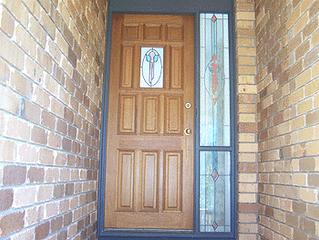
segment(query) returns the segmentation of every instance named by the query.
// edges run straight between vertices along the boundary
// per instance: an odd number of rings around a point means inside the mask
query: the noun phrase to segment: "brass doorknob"
[[[190,128],[185,128],[184,131],[185,136],[186,135],[190,135],[192,131],[191,130]]]
[[[186,104],[185,102],[185,107],[186,109],[190,109],[192,106],[193,105],[189,102],[187,102]]]

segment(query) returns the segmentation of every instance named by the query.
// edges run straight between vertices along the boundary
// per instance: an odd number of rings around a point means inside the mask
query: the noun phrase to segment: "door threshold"
[[[159,233],[163,233],[167,232],[172,233],[192,233],[193,231],[194,230],[184,229],[167,229],[149,228],[141,228],[137,229],[131,228],[105,228],[105,231],[114,232],[131,232],[144,233],[148,232],[155,233],[153,232]]]

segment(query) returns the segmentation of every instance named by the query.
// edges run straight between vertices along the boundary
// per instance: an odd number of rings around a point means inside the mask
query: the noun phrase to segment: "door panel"
[[[184,135],[184,128],[194,129],[194,110],[183,108],[186,101],[193,105],[194,95],[194,30],[193,16],[145,15],[115,14],[113,18],[113,25],[109,90],[109,106],[107,140],[106,183],[105,200],[105,228],[162,229],[193,229],[193,135]],[[140,73],[141,51],[141,47],[158,48],[163,48],[163,88],[140,88]],[[149,64],[149,70],[154,65]]]
[[[118,171],[117,169],[118,177],[118,181],[117,186],[118,184],[117,200],[118,198],[117,206],[117,210],[120,211],[134,211],[134,183],[135,179],[134,172],[134,161],[135,163],[134,151],[125,151],[119,150],[118,155],[119,156],[118,163]]]
[[[142,167],[141,172],[142,176],[141,187],[141,211],[152,212],[158,212],[158,190],[159,192],[158,185],[158,180],[159,176],[158,171],[158,152],[153,152],[145,151],[143,152],[142,153]]]
[[[164,211],[182,211],[182,175],[183,175],[182,170],[182,152],[166,152],[164,162],[164,188],[165,186],[164,193]]]

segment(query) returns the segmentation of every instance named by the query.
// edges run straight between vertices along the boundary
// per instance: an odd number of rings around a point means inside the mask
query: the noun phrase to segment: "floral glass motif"
[[[140,78],[140,87],[143,88],[162,88],[163,86],[163,48],[143,47],[141,49]]]
[[[200,14],[200,146],[218,147],[219,146],[230,146],[230,100],[229,59],[228,14],[206,14]],[[231,205],[230,202],[230,182],[231,178],[230,171],[230,152],[214,151],[200,151],[200,232],[230,232],[230,214]]]
[[[201,133],[200,144],[203,146],[230,146],[230,92],[229,69],[229,51],[228,28],[228,14],[200,14],[200,77],[201,81],[200,88],[201,93],[200,96],[200,135]]]

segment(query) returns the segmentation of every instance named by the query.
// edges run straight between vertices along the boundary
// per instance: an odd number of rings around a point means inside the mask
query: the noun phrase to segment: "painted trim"
[[[236,104],[237,100],[236,89],[236,85],[235,48],[235,21],[233,9],[234,5],[233,0],[160,0],[109,0],[108,7],[107,23],[106,42],[105,47],[106,51],[105,56],[105,66],[103,92],[102,107],[102,123],[100,137],[101,141],[100,146],[99,180],[98,191],[98,227],[97,231],[98,239],[118,240],[125,239],[135,240],[142,239],[169,239],[173,240],[188,239],[236,240],[237,234],[237,149],[236,145],[237,141],[237,130],[236,119],[237,111]],[[195,76],[195,132],[199,132],[199,99],[200,93],[199,84],[199,36],[199,13],[225,13],[229,14],[230,64],[230,80],[231,104],[230,108],[231,116],[231,147],[199,147],[199,134],[194,135],[194,169],[195,173],[194,182],[194,227],[193,231],[186,232],[170,231],[157,232],[149,231],[142,232],[138,231],[113,231],[104,229],[105,184],[106,160],[107,124],[108,112],[108,102],[110,63],[111,38],[112,28],[112,17],[113,13],[141,13],[164,14],[190,14],[194,16],[195,50],[194,56]],[[230,152],[232,165],[231,170],[232,177],[231,182],[231,207],[232,231],[229,233],[220,233],[216,232],[210,233],[203,233],[199,231],[199,157],[200,151],[206,150],[225,151]]]
[[[219,12],[232,11],[233,7],[233,0],[110,0],[110,10],[114,12],[122,12],[131,13],[133,12],[162,13],[160,14],[167,13],[173,14],[180,13],[186,14],[187,13],[209,12],[212,10],[215,12]]]

